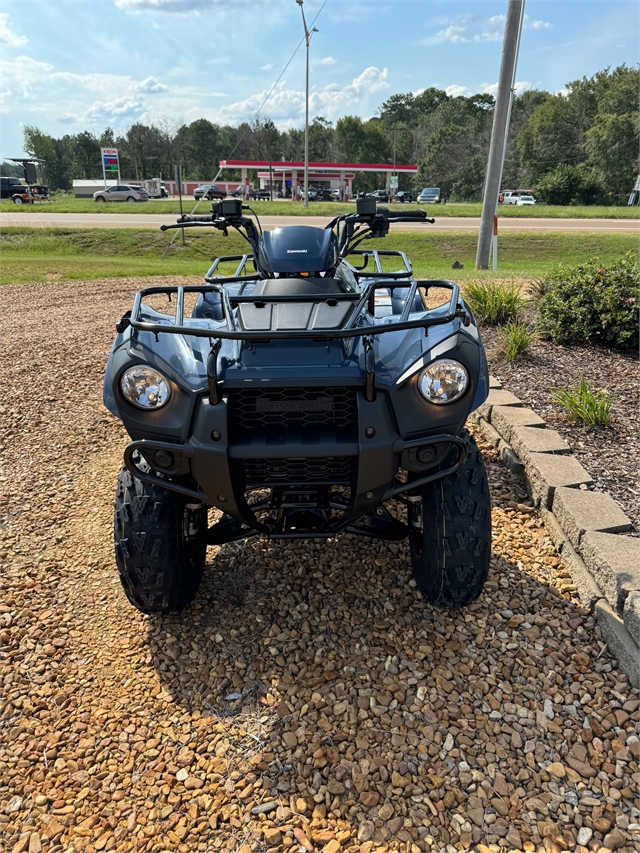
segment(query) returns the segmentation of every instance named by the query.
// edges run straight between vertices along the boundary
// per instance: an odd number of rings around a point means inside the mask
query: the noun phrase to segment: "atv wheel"
[[[178,494],[135,478],[123,467],[119,477],[115,503],[114,522],[115,555],[121,582],[128,600],[139,610],[148,615],[180,612],[194,597],[200,585],[204,567],[206,551],[207,513],[205,506],[190,510],[187,499]]]
[[[473,438],[465,430],[461,436],[468,446],[467,460],[460,470],[454,474],[423,487],[421,500],[412,504],[409,511],[410,533],[410,547],[414,578],[424,597],[435,605],[446,608],[457,608],[469,605],[480,596],[489,570],[491,547],[491,508],[486,470],[479,450]]]

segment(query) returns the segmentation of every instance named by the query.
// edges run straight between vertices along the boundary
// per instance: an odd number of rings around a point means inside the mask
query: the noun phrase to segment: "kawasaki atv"
[[[250,244],[251,253],[215,259],[201,286],[157,286],[138,291],[132,308],[119,322],[105,377],[105,406],[121,420],[133,441],[126,447],[115,502],[115,553],[122,584],[130,602],[147,615],[180,611],[195,597],[204,570],[206,547],[259,535],[272,539],[332,538],[344,532],[393,541],[408,537],[415,582],[427,600],[438,606],[453,608],[470,604],[480,595],[489,569],[491,533],[490,504],[486,472],[476,444],[464,427],[467,416],[488,397],[488,367],[475,320],[453,281],[415,280],[404,252],[357,249],[363,240],[385,237],[392,222],[432,222],[421,209],[396,215],[369,198],[358,199],[356,212],[335,217],[324,229],[301,225],[265,231],[242,211],[251,209],[235,198],[214,203],[208,216],[182,216],[172,228],[236,228]],[[232,274],[222,276],[221,265],[231,262]]]

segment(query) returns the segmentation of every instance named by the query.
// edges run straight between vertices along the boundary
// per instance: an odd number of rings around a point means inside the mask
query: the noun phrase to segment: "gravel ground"
[[[20,853],[71,853],[75,851],[309,851],[501,851],[639,851],[639,698],[606,650],[597,625],[575,598],[574,588],[523,488],[484,444],[494,506],[493,565],[484,595],[467,610],[443,613],[424,603],[412,584],[405,544],[374,544],[345,535],[335,542],[237,543],[209,551],[208,569],[196,602],[179,618],[146,618],[129,606],[119,586],[112,553],[112,501],[125,438],[123,429],[101,406],[101,382],[115,319],[126,309],[140,280],[5,287],[2,344],[2,408],[4,427],[4,516],[0,647],[0,849]]]
[[[543,341],[536,341],[527,350],[525,356],[509,366],[500,355],[501,341],[500,333],[494,327],[482,329],[491,372],[513,393],[538,414],[567,441],[576,457],[591,475],[597,490],[608,492],[619,504],[634,524],[636,536],[640,533],[640,481],[637,450],[640,433],[640,368],[637,353],[626,354],[594,346],[562,346]],[[569,387],[578,385],[581,373],[597,388],[603,389],[615,396],[610,427],[586,426],[572,421],[564,408],[554,402],[549,389],[558,386]]]

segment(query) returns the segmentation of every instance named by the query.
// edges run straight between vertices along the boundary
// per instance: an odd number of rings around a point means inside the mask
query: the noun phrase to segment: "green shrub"
[[[595,172],[583,163],[576,165],[560,164],[540,178],[534,188],[535,195],[540,203],[555,205],[583,205],[603,203],[605,199],[603,189]]]
[[[640,268],[637,255],[633,252],[628,252],[604,269],[596,258],[575,267],[566,267],[560,264],[547,276],[545,284],[550,290],[539,299],[537,326],[540,336],[561,344],[581,344],[591,342],[612,348],[637,350],[640,342],[638,318]]]
[[[466,285],[463,294],[477,319],[490,325],[495,325],[517,321],[526,303],[521,294],[521,286],[515,282],[505,282],[493,280],[469,280]]]
[[[535,332],[528,329],[523,323],[517,322],[510,322],[505,326],[502,346],[505,358],[507,362],[511,363],[519,358],[526,350],[536,336]]]
[[[580,384],[576,387],[566,389],[562,388],[550,388],[553,399],[568,410],[573,418],[587,424],[608,426],[610,422],[613,399],[605,390],[592,388],[581,373]]]

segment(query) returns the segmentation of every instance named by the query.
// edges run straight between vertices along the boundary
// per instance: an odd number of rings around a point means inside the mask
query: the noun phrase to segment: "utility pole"
[[[304,13],[303,4],[303,0],[295,0],[301,9],[306,43],[306,89],[305,112],[305,148],[304,171],[304,193],[305,195],[304,206],[307,207],[309,202],[308,195],[308,169],[309,155],[308,151],[309,147],[309,51],[310,41],[313,33],[318,31],[314,26],[311,31],[308,30]]]
[[[488,269],[492,238],[505,157],[520,40],[524,16],[525,0],[508,0],[502,55],[490,145],[490,149],[484,190],[482,214],[476,258],[476,269]]]

